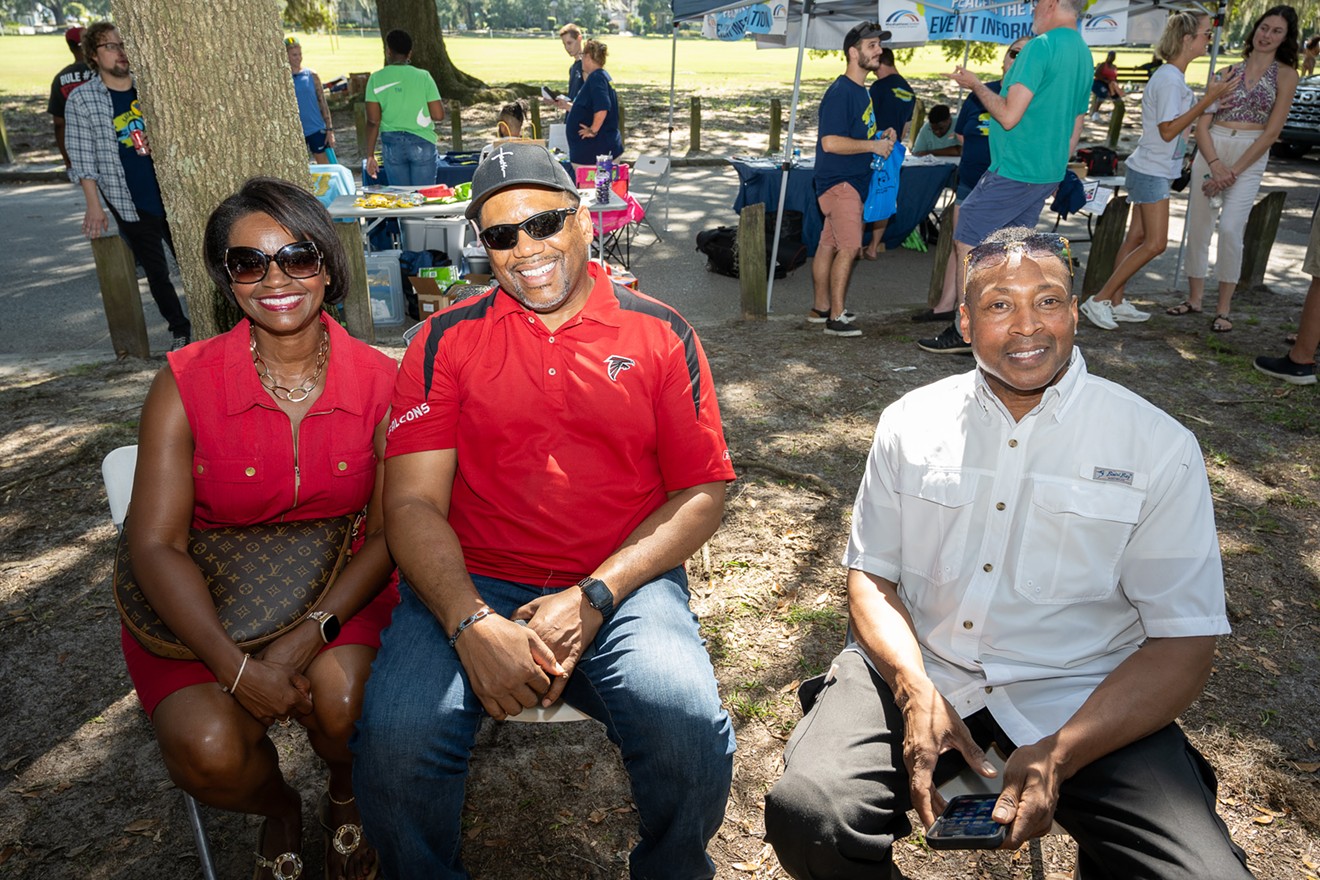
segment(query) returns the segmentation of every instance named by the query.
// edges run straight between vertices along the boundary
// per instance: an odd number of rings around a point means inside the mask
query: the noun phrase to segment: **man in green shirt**
[[[411,66],[412,39],[408,33],[395,29],[385,36],[385,67],[370,76],[366,90],[367,142],[367,173],[374,177],[380,170],[374,153],[378,136],[381,142],[384,165],[391,185],[433,185],[436,181],[436,135],[432,125],[445,117],[439,91],[430,72]]]
[[[1045,202],[1063,179],[1069,158],[1075,151],[1088,104],[1093,73],[1091,54],[1077,28],[1084,0],[1040,0],[1034,5],[1032,27],[1036,36],[1024,46],[1011,69],[1004,76],[1000,93],[993,93],[976,75],[959,66],[950,77],[974,94],[991,116],[989,131],[991,165],[961,207],[954,235],[957,271],[962,272],[966,254],[996,230],[1012,226],[1035,227]],[[919,348],[932,353],[962,353],[972,351],[956,320],[938,337],[918,341]]]

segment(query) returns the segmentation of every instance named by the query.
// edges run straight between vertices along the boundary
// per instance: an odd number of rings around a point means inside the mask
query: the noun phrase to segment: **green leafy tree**
[[[298,30],[307,31],[316,31],[330,28],[335,20],[335,13],[331,3],[320,0],[286,0],[283,16],[284,22]]]

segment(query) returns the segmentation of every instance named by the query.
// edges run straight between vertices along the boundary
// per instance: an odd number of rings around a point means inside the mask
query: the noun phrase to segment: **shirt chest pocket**
[[[1033,603],[1060,605],[1102,600],[1111,594],[1117,586],[1117,568],[1139,516],[1144,499],[1144,491],[1124,486],[1084,483],[1037,482],[1032,487],[1014,586],[1018,593]]]
[[[936,586],[948,583],[958,577],[965,558],[977,478],[974,474],[958,471],[914,470],[900,474],[897,490],[901,497],[902,567],[905,574],[912,574]]]

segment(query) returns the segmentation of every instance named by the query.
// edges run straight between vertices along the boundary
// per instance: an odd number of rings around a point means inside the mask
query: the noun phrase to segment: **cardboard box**
[[[424,320],[452,304],[453,300],[444,293],[444,289],[434,278],[409,276],[409,280],[417,296],[419,319]]]

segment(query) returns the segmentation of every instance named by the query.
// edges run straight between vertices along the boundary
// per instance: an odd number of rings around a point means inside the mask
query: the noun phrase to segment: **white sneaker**
[[[1144,322],[1150,319],[1151,313],[1140,311],[1128,301],[1125,300],[1115,305],[1111,304],[1111,312],[1114,320],[1120,322],[1139,323]]]
[[[1098,111],[1091,114],[1091,120],[1093,123],[1097,123],[1101,122],[1101,115]]]
[[[1114,330],[1119,327],[1115,320],[1111,304],[1107,301],[1096,300],[1093,296],[1080,306],[1080,311],[1093,325],[1106,330]]]

